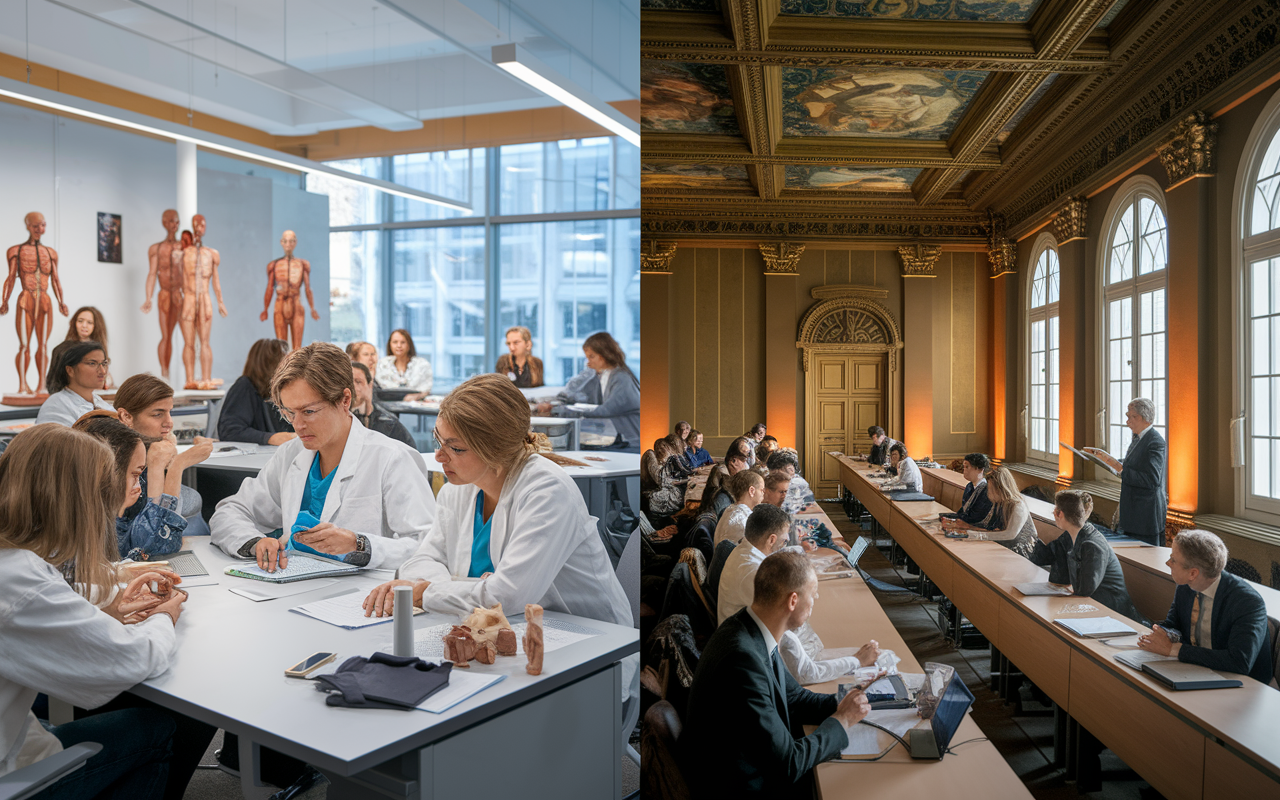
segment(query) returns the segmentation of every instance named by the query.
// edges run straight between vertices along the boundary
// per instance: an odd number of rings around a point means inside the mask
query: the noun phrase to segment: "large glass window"
[[[432,361],[436,392],[444,392],[474,374],[493,369],[498,355],[505,353],[505,330],[521,324],[533,333],[535,355],[543,360],[547,386],[560,386],[584,368],[581,344],[588,335],[604,329],[620,341],[632,370],[639,373],[639,150],[614,136],[331,162],[335,166],[470,204],[469,213],[377,192],[315,175],[308,187],[330,195],[333,316],[332,339],[340,345],[359,338],[374,342],[382,352],[390,330],[403,327],[413,335],[418,352]]]
[[[1156,193],[1142,184],[1119,199],[1120,210],[1112,217],[1104,268],[1105,340],[1104,356],[1105,392],[1103,401],[1106,422],[1104,447],[1118,458],[1123,458],[1133,435],[1124,424],[1128,405],[1133,398],[1146,397],[1152,401],[1156,410],[1154,425],[1161,435],[1166,435],[1167,415],[1167,318],[1166,305],[1167,229],[1165,214]]]
[[[1031,297],[1029,306],[1030,336],[1028,446],[1031,458],[1056,462],[1058,449],[1059,389],[1059,264],[1057,254],[1051,242],[1045,242],[1036,258],[1030,288]]]

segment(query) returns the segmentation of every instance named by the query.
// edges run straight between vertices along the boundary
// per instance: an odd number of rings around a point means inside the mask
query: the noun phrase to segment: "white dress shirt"
[[[751,514],[752,508],[740,503],[735,503],[724,512],[717,524],[714,536],[713,547],[723,541],[730,541],[736,544],[744,540],[746,523]]]
[[[900,461],[897,467],[897,476],[882,484],[881,490],[885,492],[899,490],[909,490],[917,492],[922,491],[922,477],[918,467],[912,458],[908,457]]]
[[[410,389],[418,393],[430,394],[433,383],[433,371],[430,363],[425,357],[417,356],[410,358],[404,372],[400,372],[396,366],[396,357],[392,355],[380,357],[377,364],[375,378],[378,384],[384,388],[395,388]]]
[[[66,388],[49,396],[40,408],[36,420],[36,424],[55,422],[70,427],[83,415],[96,409],[115,411],[113,406],[94,393],[92,403],[86,400],[70,388]]]
[[[721,573],[717,593],[717,624],[721,624],[729,617],[751,604],[754,594],[754,576],[766,555],[744,537],[727,558]]]

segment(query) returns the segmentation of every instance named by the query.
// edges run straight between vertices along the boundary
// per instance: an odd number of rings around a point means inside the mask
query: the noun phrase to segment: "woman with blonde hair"
[[[975,527],[959,519],[949,520],[945,523],[959,530],[971,530],[977,532],[969,539],[995,541],[1028,559],[1034,550],[1037,537],[1035,526],[1029,508],[1022,498],[1012,474],[1007,468],[999,467],[988,477],[986,490],[993,506],[985,519]]]
[[[170,768],[171,751],[184,743],[175,736],[178,716],[157,707],[127,708],[87,717],[46,730],[29,710],[37,694],[43,692],[86,708],[101,707],[125,689],[166,672],[177,650],[175,631],[187,595],[173,587],[181,579],[163,570],[136,573],[122,590],[113,564],[116,546],[108,530],[125,496],[110,449],[87,434],[57,425],[40,425],[19,433],[0,459],[0,607],[6,611],[0,628],[0,776],[81,742],[98,742],[104,747],[80,769],[54,783],[41,797],[159,798],[166,794],[180,797],[191,772]],[[154,595],[149,589],[152,580],[160,587]]]

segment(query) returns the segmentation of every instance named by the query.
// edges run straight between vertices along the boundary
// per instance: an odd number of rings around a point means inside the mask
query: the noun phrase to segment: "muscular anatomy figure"
[[[211,278],[221,316],[226,317],[228,313],[222,298],[218,273],[220,258],[217,250],[203,246],[202,242],[206,227],[205,217],[197,213],[192,220],[193,244],[172,254],[172,260],[181,265],[183,297],[180,324],[184,339],[183,360],[186,377],[185,389],[214,388],[212,377],[212,352],[210,339],[213,310],[208,287]],[[201,381],[195,381],[195,338],[198,334],[200,344]]]
[[[31,390],[26,378],[31,359],[31,338],[33,331],[36,337],[35,360],[38,373],[37,393],[44,394],[47,363],[45,345],[52,328],[52,304],[48,294],[50,282],[62,316],[69,316],[69,309],[63,300],[62,289],[57,272],[57,252],[40,242],[46,228],[45,217],[38,212],[29,212],[23,220],[30,236],[28,240],[7,250],[8,275],[0,299],[0,316],[8,313],[10,296],[16,281],[21,278],[22,288],[16,303],[15,322],[19,344],[19,349],[15,362],[20,381],[20,393],[30,394]]]
[[[162,224],[168,233],[166,239],[148,247],[149,272],[145,283],[146,299],[141,308],[142,313],[149,313],[152,305],[152,295],[158,277],[160,285],[158,300],[158,314],[161,332],[158,354],[163,379],[168,380],[173,347],[172,343],[173,333],[182,311],[183,303],[183,282],[181,261],[173,259],[173,253],[181,253],[182,245],[178,239],[179,217],[174,209],[163,211]]]
[[[305,311],[301,303],[300,290],[304,288],[313,320],[320,320],[320,314],[315,308],[310,279],[310,264],[308,260],[294,258],[293,253],[297,242],[295,233],[289,229],[282,234],[281,245],[285,254],[283,258],[274,260],[267,265],[267,286],[264,298],[264,309],[260,316],[261,321],[267,321],[272,294],[276,294],[274,321],[276,338],[290,342],[290,350],[298,350],[302,345],[302,335],[305,322]]]

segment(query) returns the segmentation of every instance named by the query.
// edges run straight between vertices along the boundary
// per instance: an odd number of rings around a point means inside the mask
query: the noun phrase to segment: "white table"
[[[355,590],[361,594],[391,576],[390,572],[372,571],[289,597],[257,602],[229,593],[227,586],[273,586],[221,574],[233,560],[199,536],[185,542],[219,580],[219,585],[193,587],[178,627],[178,654],[170,671],[130,690],[139,696],[239,735],[243,787],[247,797],[259,794],[257,750],[264,745],[314,765],[334,781],[328,796],[333,799],[379,796],[442,798],[474,794],[480,777],[484,793],[496,797],[618,797],[621,787],[620,659],[639,650],[636,629],[549,612],[549,619],[567,619],[603,634],[546,654],[541,676],[527,676],[524,657],[501,658],[491,667],[472,662],[471,672],[502,673],[507,678],[442,714],[328,707],[310,682],[283,677],[284,669],[317,651],[336,651],[339,660],[389,649],[391,624],[350,631],[288,611],[298,605]],[[415,629],[457,620],[432,613],[415,618]]]

